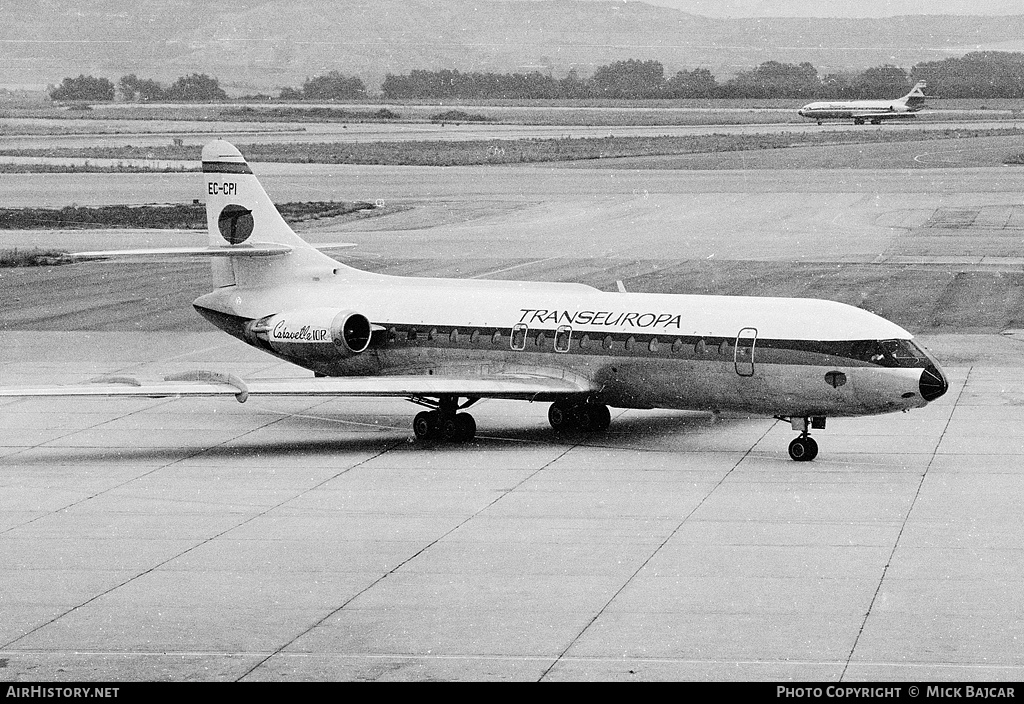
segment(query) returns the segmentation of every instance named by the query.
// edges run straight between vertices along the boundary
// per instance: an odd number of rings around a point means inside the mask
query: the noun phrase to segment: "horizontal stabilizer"
[[[81,260],[134,259],[174,259],[204,257],[263,257],[283,255],[293,251],[293,246],[273,243],[260,243],[251,245],[155,248],[78,252],[67,255],[69,258]]]
[[[321,243],[319,244],[310,244],[310,246],[317,250],[322,251],[336,249],[353,248],[359,246],[355,243]]]
[[[248,245],[191,247],[148,248],[137,249],[93,251],[70,253],[66,256],[71,259],[89,261],[115,260],[119,261],[134,260],[144,261],[215,257],[269,257],[287,254],[295,249],[288,245],[272,243],[261,243]],[[322,251],[326,250],[352,248],[358,246],[354,243],[324,243],[311,245],[315,249]]]

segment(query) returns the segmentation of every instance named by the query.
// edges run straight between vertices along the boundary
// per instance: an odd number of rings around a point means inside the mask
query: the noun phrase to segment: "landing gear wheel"
[[[611,420],[611,416],[609,408],[603,404],[595,404],[590,407],[590,423],[587,429],[593,432],[603,432],[609,428]]]
[[[417,439],[424,440],[432,438],[435,434],[437,430],[437,411],[421,411],[414,417],[413,426],[413,430]]]
[[[789,455],[795,461],[811,461],[818,455],[818,447],[816,441],[809,436],[802,436],[794,439],[789,446]]]
[[[549,422],[552,428],[557,431],[564,431],[569,430],[572,426],[572,418],[571,407],[561,402],[555,402],[549,407],[548,416]]]
[[[469,413],[459,413],[460,408],[465,408],[476,402],[478,398],[470,398],[460,407],[457,396],[440,396],[435,404],[425,399],[410,399],[419,404],[429,407],[433,410],[418,412],[413,421],[413,431],[418,440],[436,440],[447,443],[469,442],[475,437],[476,429],[475,419]]]
[[[609,426],[611,421],[611,415],[607,405],[595,403],[583,403],[573,404],[555,401],[548,410],[548,420],[553,429],[557,431],[577,431],[598,432],[606,430]]]
[[[441,419],[440,426],[440,437],[445,442],[457,442],[461,440],[461,426],[456,416],[452,415]]]
[[[457,441],[462,442],[469,442],[475,437],[476,427],[475,419],[469,413],[460,413],[454,417],[459,430]]]
[[[592,422],[593,413],[589,404],[580,404],[573,406],[570,410],[570,427],[574,430],[586,431],[590,429]]]

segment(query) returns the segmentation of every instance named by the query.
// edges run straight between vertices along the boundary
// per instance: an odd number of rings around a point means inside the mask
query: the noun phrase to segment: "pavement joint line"
[[[247,517],[239,523],[201,540],[193,545],[153,565],[133,576],[115,585],[64,611],[60,614],[22,633],[10,641],[0,644],[0,649],[9,648],[16,643],[98,599],[146,575],[204,545],[256,519],[265,515],[291,501],[312,491],[357,467],[390,451],[398,443],[391,443],[388,447],[371,456],[360,461],[280,502]],[[212,445],[186,457],[179,457],[170,462],[118,485],[122,486],[206,452],[215,447],[220,447],[229,442],[277,423],[283,419],[275,419],[263,425],[244,432],[233,438]],[[118,487],[111,487],[95,495],[101,495]],[[94,497],[89,497],[71,505],[87,501]]]
[[[160,465],[147,472],[138,475],[96,493],[30,519],[22,523],[0,530],[0,536],[11,531],[28,525],[36,521],[68,510],[78,505],[103,495],[111,491],[127,485],[184,459],[188,459],[204,452],[206,448],[197,448],[196,452],[185,457],[179,457],[164,465]],[[7,459],[18,456],[30,450],[55,447],[48,444],[58,440],[69,437],[77,433],[98,428],[109,423],[114,422],[168,403],[174,399],[162,399],[152,406],[135,409],[114,418],[101,421],[93,425],[73,430],[35,445],[21,449],[15,452],[0,458],[0,465],[4,464]]]
[[[498,496],[481,508],[425,545],[408,557],[400,562],[359,591],[349,597],[342,603],[306,628],[254,665],[234,681],[241,681],[275,657],[283,653],[285,649],[320,626],[355,600],[397,572],[403,567],[489,509],[538,474],[542,472],[578,446],[573,445],[502,492]],[[351,469],[382,455],[387,451],[384,451],[355,465]]]
[[[221,344],[214,345],[201,349],[195,349],[165,358],[161,359],[156,362],[146,364],[164,364],[195,355],[211,352],[234,346],[230,340]],[[115,374],[124,373],[131,373],[133,368],[139,367],[139,363],[136,363],[120,369],[116,369],[111,373]]]
[[[972,365],[968,370],[956,399],[953,403],[942,432],[936,443],[928,463],[924,469],[919,480],[910,505],[905,515],[885,565],[884,565],[876,588],[857,633],[838,681],[843,682],[873,609],[874,605],[877,600],[889,568],[892,564],[896,551],[911,515],[916,505],[929,470],[933,464],[951,422],[956,409],[966,389],[974,366]]]
[[[770,425],[760,437],[751,445],[728,471],[724,472],[719,480],[706,492],[704,496],[678,523],[663,540],[619,587],[606,602],[571,640],[554,661],[539,677],[537,681],[543,681],[562,660],[566,654],[601,616],[622,592],[678,532],[682,527],[703,505],[711,496],[753,451],[754,447],[768,434],[778,421]]]
[[[557,259],[562,258],[559,256],[553,256],[545,258],[531,261],[514,265],[500,269],[484,272],[468,278],[477,279],[501,273],[528,266],[540,264]]]

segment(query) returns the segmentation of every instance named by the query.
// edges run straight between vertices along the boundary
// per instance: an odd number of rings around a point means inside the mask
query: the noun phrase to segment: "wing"
[[[299,378],[243,380],[233,375],[206,371],[195,371],[168,376],[161,382],[143,383],[131,377],[102,377],[90,383],[80,385],[25,388],[0,388],[0,397],[147,397],[152,398],[233,396],[241,403],[251,396],[354,396],[377,397],[428,397],[451,396],[546,401],[561,397],[586,394],[598,390],[589,380],[571,376],[550,376],[542,374],[503,374],[475,377],[432,376],[428,375]]]
[[[244,244],[229,246],[178,247],[78,252],[66,255],[69,259],[96,261],[113,260],[119,261],[130,260],[171,260],[210,257],[269,257],[287,254],[293,250],[293,246],[274,243],[259,243],[254,245]],[[313,245],[313,249],[326,250],[356,247],[354,243],[326,243]]]

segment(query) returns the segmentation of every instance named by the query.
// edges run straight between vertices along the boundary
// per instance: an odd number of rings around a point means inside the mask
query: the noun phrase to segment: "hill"
[[[667,73],[704,66],[723,79],[767,60],[813,63],[822,73],[891,63],[905,67],[983,47],[1017,44],[1024,35],[1024,15],[1003,17],[915,16],[875,19],[770,18],[755,19],[715,19],[637,2],[554,0],[527,2],[517,0],[228,0],[8,0],[0,37],[6,49],[0,64],[0,84],[56,83],[81,73],[116,79],[129,73],[166,82],[191,72],[208,73],[235,93],[299,85],[308,77],[331,70],[358,75],[374,90],[386,73],[404,73],[416,68],[509,72],[538,70],[563,75],[572,67],[586,75],[599,65],[626,58],[657,59],[664,64]]]

